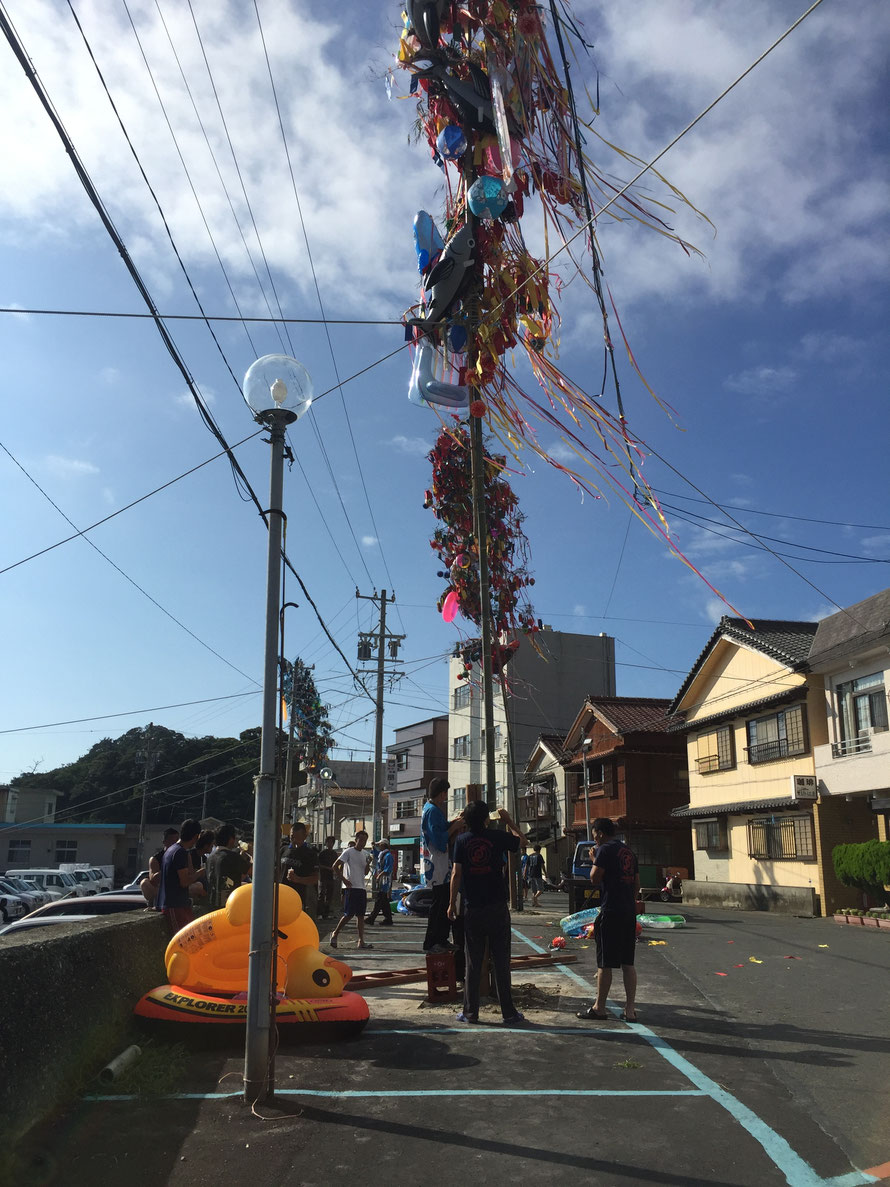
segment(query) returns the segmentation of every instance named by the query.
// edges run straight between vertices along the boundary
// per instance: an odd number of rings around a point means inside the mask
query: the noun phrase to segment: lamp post
[[[582,747],[583,755],[583,778],[585,809],[586,833],[586,839],[591,839],[591,832],[589,802],[589,792],[587,760],[588,751],[593,739],[588,737],[583,739]]]
[[[254,362],[244,378],[244,396],[257,422],[268,428],[271,454],[269,506],[262,730],[259,774],[255,778],[255,803],[252,906],[250,925],[244,1083],[244,1100],[253,1105],[274,1091],[270,1070],[270,1040],[274,1002],[273,958],[276,945],[275,888],[280,821],[275,819],[278,796],[276,717],[278,686],[278,633],[281,592],[282,495],[286,428],[307,410],[312,399],[311,382],[301,363],[284,355],[267,355]]]

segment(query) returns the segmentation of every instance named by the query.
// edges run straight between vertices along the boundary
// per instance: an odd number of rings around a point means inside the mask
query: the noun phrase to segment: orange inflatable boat
[[[171,939],[164,957],[170,983],[151,990],[140,999],[133,1012],[140,1018],[155,1022],[186,1023],[217,1029],[246,1024],[249,936],[252,887],[246,884],[233,891],[224,908],[191,921]],[[277,929],[278,939],[275,985],[278,1000],[275,1014],[279,1035],[311,1041],[355,1035],[369,1019],[368,1005],[361,996],[344,988],[353,975],[350,966],[318,950],[318,933],[313,921],[303,912],[299,893],[284,884],[279,889]]]

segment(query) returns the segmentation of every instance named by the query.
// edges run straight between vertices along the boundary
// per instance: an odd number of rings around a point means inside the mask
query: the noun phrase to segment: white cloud
[[[799,357],[809,362],[848,362],[863,351],[866,347],[866,343],[849,335],[828,332],[824,333],[810,333],[803,335],[796,349]]]
[[[770,367],[764,365],[729,376],[724,381],[724,387],[741,394],[762,396],[786,392],[797,379],[797,372],[789,366]]]
[[[187,388],[176,394],[173,398],[174,403],[179,406],[189,409],[194,409],[195,405],[193,396],[190,390]],[[209,407],[213,407],[217,401],[217,396],[214,388],[208,385],[199,383],[197,387],[205,403]]]
[[[90,462],[81,459],[67,458],[57,455],[48,455],[44,460],[44,468],[55,477],[63,480],[74,479],[85,476],[99,474],[99,468]]]
[[[423,456],[429,453],[431,446],[429,442],[422,438],[418,437],[407,437],[403,435],[397,435],[391,439],[390,444],[396,448],[401,453]]]
[[[585,617],[587,613],[587,607],[583,604],[577,604],[573,606],[571,613],[573,616],[580,617]]]
[[[121,371],[117,368],[112,366],[108,366],[101,369],[99,376],[101,382],[109,386],[113,386],[117,385],[121,378]]]
[[[860,545],[867,554],[885,559],[890,557],[890,534],[886,533],[861,538]]]
[[[377,537],[372,535],[363,535],[361,538],[361,545],[366,548],[370,548],[376,546],[379,542]]]
[[[21,321],[29,321],[33,320],[31,315],[22,311],[21,313],[7,313],[2,316],[9,318],[17,319]],[[9,309],[20,310],[23,308],[19,302],[6,302],[6,308]]]

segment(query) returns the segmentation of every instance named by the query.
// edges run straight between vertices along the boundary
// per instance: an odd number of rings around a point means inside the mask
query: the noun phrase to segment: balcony
[[[833,759],[841,758],[853,755],[872,753],[872,735],[870,730],[861,732],[858,736],[837,742],[831,743],[831,754]]]
[[[755,745],[747,748],[748,761],[751,765],[775,761],[789,757],[806,753],[806,748],[799,742],[790,743],[785,739],[779,739]]]
[[[519,818],[520,823],[531,824],[551,821],[556,818],[555,796],[549,792],[534,792],[519,798],[518,806]]]

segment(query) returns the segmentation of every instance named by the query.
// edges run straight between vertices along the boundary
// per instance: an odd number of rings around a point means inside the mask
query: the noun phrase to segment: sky
[[[447,710],[447,655],[469,625],[445,625],[435,607],[444,586],[429,541],[437,522],[423,506],[438,418],[407,402],[410,363],[399,318],[419,297],[411,227],[417,209],[442,209],[441,174],[411,134],[414,108],[402,70],[386,93],[401,24],[399,5],[258,0],[263,38],[253,5],[203,0],[72,0],[96,66],[68,6],[60,0],[5,0],[4,8],[161,313],[267,318],[279,310],[303,324],[220,322],[168,321],[178,349],[265,507],[270,454],[237,387],[252,360],[271,351],[291,354],[307,367],[318,398],[289,434],[296,462],[285,474],[286,549],[327,627],[354,668],[358,632],[375,628],[374,589],[396,592],[386,623],[403,636],[401,678],[386,694],[385,745],[395,728]],[[642,178],[637,192],[674,207],[666,217],[703,257],[637,225],[601,217],[597,229],[605,276],[625,333],[656,402],[618,351],[626,411],[678,548],[739,612],[750,618],[817,619],[887,588],[890,541],[887,471],[887,60],[890,14],[880,0],[826,0],[663,157],[657,168],[710,222],[681,206],[656,179]],[[267,536],[254,504],[243,498],[151,320],[20,313],[19,309],[143,314],[146,308],[11,49],[0,41],[0,383],[0,630],[0,781],[73,761],[98,741],[152,721],[189,735],[235,735],[260,720]],[[618,695],[673,697],[727,605],[614,497],[585,497],[548,466],[532,461],[509,476],[526,517],[536,615],[553,629],[615,636]],[[632,171],[603,141],[650,161],[804,12],[804,0],[674,0],[605,5],[577,1],[572,8],[592,49],[581,52],[572,77],[601,103],[588,149],[604,172],[626,182]],[[311,664],[343,760],[373,755],[373,711],[294,578],[287,578],[284,654]],[[585,389],[598,392],[602,358],[600,315],[563,258],[559,366]],[[522,223],[529,242],[544,251],[540,220],[532,209]],[[86,535],[54,544],[141,499]],[[542,432],[542,444],[559,460],[566,445]]]

